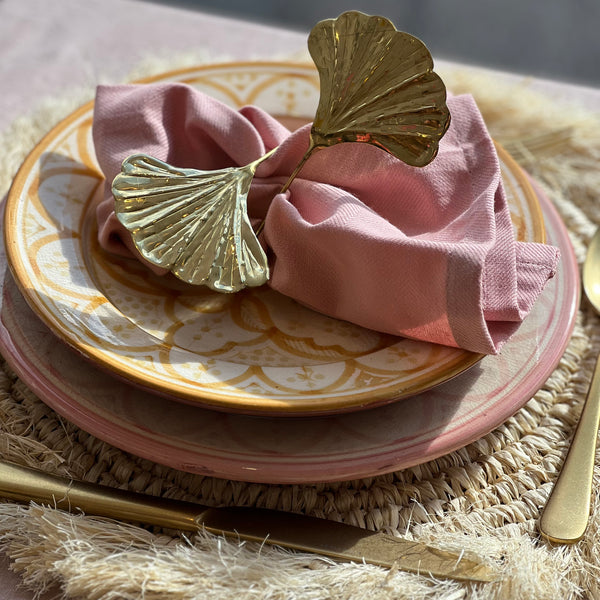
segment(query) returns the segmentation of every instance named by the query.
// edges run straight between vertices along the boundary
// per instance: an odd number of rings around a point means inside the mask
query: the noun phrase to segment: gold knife
[[[341,523],[277,510],[237,507],[212,508],[189,502],[156,497],[85,482],[74,481],[0,460],[0,497],[21,501],[32,501],[66,510],[79,509],[88,514],[188,531],[206,530],[214,534],[275,545],[301,551],[324,555],[339,560],[369,563],[389,568],[393,566],[414,573],[464,581],[491,582],[498,577],[490,567],[458,553],[436,549],[423,544]]]

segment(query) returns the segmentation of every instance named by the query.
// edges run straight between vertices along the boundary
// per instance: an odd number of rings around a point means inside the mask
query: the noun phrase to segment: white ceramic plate
[[[173,279],[153,277],[139,262],[107,255],[97,246],[94,210],[89,210],[95,193],[103,181],[94,154],[91,132],[93,104],[89,103],[64,120],[36,146],[17,175],[7,201],[5,238],[10,266],[22,292],[33,309],[54,332],[88,358],[114,374],[140,386],[174,398],[225,411],[264,414],[325,414],[376,406],[418,393],[453,377],[477,362],[482,357],[465,351],[384,335],[320,315],[265,287],[226,295],[184,285]],[[203,67],[165,74],[155,80],[186,82],[236,107],[254,103],[274,114],[296,117],[313,115],[318,99],[318,78],[313,67],[290,64],[252,63]],[[517,236],[526,241],[543,241],[543,222],[535,195],[520,168],[500,149],[501,166]]]

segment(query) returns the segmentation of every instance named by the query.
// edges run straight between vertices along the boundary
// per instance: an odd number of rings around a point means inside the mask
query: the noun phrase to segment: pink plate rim
[[[562,257],[559,271],[542,296],[554,294],[551,300],[561,300],[559,313],[545,307],[538,340],[517,334],[505,347],[501,357],[486,356],[477,367],[430,391],[394,404],[357,413],[295,419],[227,414],[177,403],[145,393],[145,402],[169,413],[179,412],[217,430],[210,445],[199,436],[179,437],[168,432],[160,422],[140,423],[140,413],[112,412],[110,407],[65,394],[63,388],[72,377],[62,371],[61,355],[105,378],[107,383],[124,393],[123,405],[136,402],[127,395],[142,393],[95,368],[67,346],[53,344],[54,365],[45,365],[34,347],[20,345],[24,324],[9,318],[14,307],[9,305],[11,295],[3,293],[1,298],[0,349],[12,368],[41,399],[63,416],[91,434],[128,452],[185,471],[229,479],[263,483],[314,483],[356,479],[388,473],[429,461],[462,447],[488,433],[511,416],[537,392],[558,364],[572,334],[579,301],[579,271],[566,228],[549,200],[538,191],[550,241],[561,249]],[[464,403],[475,402],[479,408],[466,419],[451,419],[444,423],[429,423],[413,435],[395,436],[384,430],[396,418],[402,420],[416,412],[428,413],[429,407],[454,401],[457,412]],[[507,369],[496,384],[494,395],[478,391],[485,381],[484,375],[497,371],[498,360],[506,360]],[[341,449],[311,451],[311,442],[318,446],[322,435],[341,440]],[[41,335],[53,336],[31,312],[29,326]],[[511,360],[512,346],[528,347],[527,359]],[[298,441],[298,452],[281,449],[274,441],[288,439],[291,447]],[[370,427],[383,433],[380,441],[364,433]],[[230,440],[236,440],[245,435],[241,448],[231,447]],[[86,390],[93,398],[94,390]]]

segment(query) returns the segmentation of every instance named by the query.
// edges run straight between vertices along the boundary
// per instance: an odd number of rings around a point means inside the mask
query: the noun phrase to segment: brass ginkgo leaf
[[[266,156],[244,167],[207,171],[177,168],[150,156],[141,154],[131,156],[123,162],[122,171],[113,181],[112,190],[115,200],[115,212],[121,223],[130,231],[134,242],[142,256],[155,265],[168,269],[181,279],[192,284],[205,285],[219,292],[235,292],[245,287],[260,286],[269,279],[269,271],[266,255],[254,232],[247,213],[247,195],[257,166]]]
[[[352,11],[333,19],[321,21],[311,31],[308,41],[308,47],[320,75],[320,99],[311,132],[311,140],[314,147],[331,146],[341,142],[365,142],[378,146],[411,166],[423,166],[431,162],[437,153],[439,141],[449,126],[450,114],[446,104],[446,90],[443,82],[433,70],[433,60],[426,46],[418,39],[406,33],[397,31],[392,23],[385,18]]]

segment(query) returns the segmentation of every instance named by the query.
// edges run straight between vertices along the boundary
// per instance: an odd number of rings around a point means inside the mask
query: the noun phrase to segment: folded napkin
[[[258,168],[247,202],[251,219],[266,219],[263,240],[268,249],[271,273],[269,286],[319,312],[375,330],[484,353],[496,353],[520,325],[558,265],[558,249],[544,244],[515,242],[495,149],[474,100],[468,95],[448,98],[452,121],[433,163],[423,168],[411,167],[369,144],[346,143],[314,153],[286,193],[277,193],[308,147],[310,125],[291,133],[258,107],[244,107],[239,112],[183,84],[168,84],[103,86],[97,89],[93,130],[97,158],[106,178],[105,195],[97,210],[100,244],[104,249],[121,254],[137,253],[129,233],[115,218],[111,184],[125,157],[143,152],[179,167],[207,170],[246,165],[280,144],[280,148]]]

